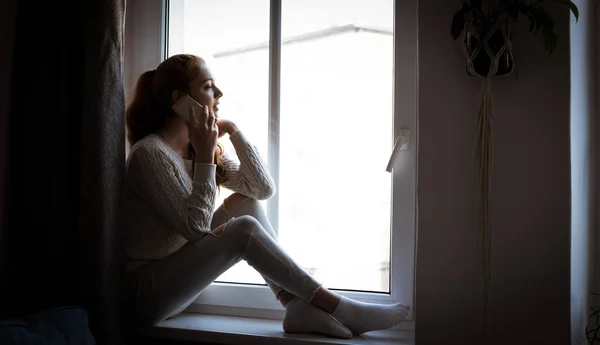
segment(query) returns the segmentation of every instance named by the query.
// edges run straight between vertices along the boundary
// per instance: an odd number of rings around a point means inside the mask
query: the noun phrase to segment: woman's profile
[[[320,333],[335,337],[348,338],[365,332],[393,327],[406,317],[409,307],[401,304],[370,304],[342,297],[323,286],[304,270],[278,245],[276,235],[258,200],[268,199],[276,192],[274,183],[260,154],[233,122],[220,117],[218,105],[223,94],[204,60],[194,55],[180,54],[166,59],[154,70],[143,73],[138,79],[135,92],[126,112],[127,135],[131,146],[127,161],[124,195],[125,207],[125,236],[127,256],[127,295],[137,322],[152,324],[176,315],[185,309],[217,278],[240,260],[244,260],[264,277],[266,283],[286,310],[283,325],[285,332],[304,333]],[[188,94],[203,107],[201,111],[190,109],[187,122],[172,111],[173,103]],[[232,143],[239,161],[227,156],[217,140],[227,134]],[[221,186],[234,192],[215,210],[216,193]]]

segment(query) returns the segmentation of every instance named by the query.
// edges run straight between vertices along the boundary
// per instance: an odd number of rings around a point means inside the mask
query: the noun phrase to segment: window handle
[[[388,164],[386,168],[386,171],[391,173],[396,163],[396,161],[399,155],[400,151],[409,151],[410,129],[400,129],[399,135],[395,142]]]

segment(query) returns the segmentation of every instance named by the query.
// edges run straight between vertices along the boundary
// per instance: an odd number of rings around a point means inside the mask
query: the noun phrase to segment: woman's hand
[[[222,119],[224,120],[218,120],[216,123],[218,127],[219,131],[219,135],[218,136],[219,138],[225,135],[225,134],[229,134],[230,135],[239,130],[238,129],[237,127],[232,121]]]
[[[195,152],[195,163],[207,163],[214,164],[214,153],[216,149],[219,130],[214,112],[205,106],[202,112],[198,114],[195,113],[194,108],[190,107],[189,112],[189,119],[186,123],[191,144]]]

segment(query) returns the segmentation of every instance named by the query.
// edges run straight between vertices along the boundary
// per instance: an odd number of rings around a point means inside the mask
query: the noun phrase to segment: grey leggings
[[[212,224],[213,231],[220,226],[225,226],[219,235],[209,234],[197,241],[189,242],[177,251],[166,258],[154,261],[139,269],[128,274],[128,297],[138,322],[152,324],[178,314],[190,305],[201,293],[208,286],[223,273],[241,260],[245,260],[263,276],[267,284],[276,295],[283,289],[309,302],[321,285],[316,280],[294,262],[279,246],[276,241],[276,235],[271,226],[261,205],[255,199],[246,199],[238,207],[231,211],[226,210],[223,205],[214,212]]]

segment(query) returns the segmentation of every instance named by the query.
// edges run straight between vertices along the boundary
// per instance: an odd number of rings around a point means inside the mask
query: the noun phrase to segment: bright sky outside
[[[186,26],[193,25],[198,30],[185,30],[184,42],[191,42],[211,52],[216,52],[229,49],[268,41],[269,35],[269,0],[185,0],[185,15],[184,19]],[[333,26],[354,23],[381,27],[393,30],[393,1],[389,0],[282,0],[282,37],[287,37],[327,28]],[[200,35],[201,32],[209,32],[209,35]]]

